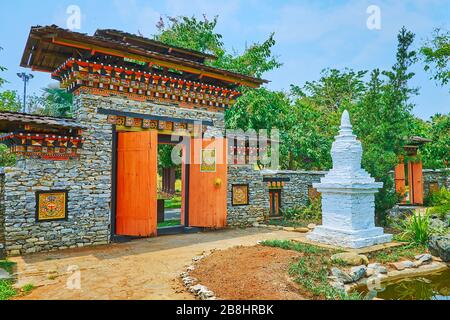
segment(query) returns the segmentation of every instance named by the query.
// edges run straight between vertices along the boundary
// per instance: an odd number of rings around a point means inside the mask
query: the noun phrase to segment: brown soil
[[[288,273],[289,265],[300,257],[301,253],[281,249],[261,246],[255,246],[253,247],[237,247],[222,251],[216,251],[200,262],[196,268],[192,273],[192,276],[198,279],[200,284],[205,286],[215,293],[218,299],[233,300],[302,300],[306,298],[300,294],[300,288],[289,277]]]

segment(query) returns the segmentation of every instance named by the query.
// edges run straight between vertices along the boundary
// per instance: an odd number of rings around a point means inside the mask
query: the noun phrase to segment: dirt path
[[[244,230],[229,230],[197,234],[169,236],[150,239],[140,240],[124,244],[114,244],[106,246],[37,254],[23,257],[14,258],[10,259],[17,263],[17,270],[18,286],[32,284],[37,287],[25,299],[96,299],[194,299],[191,295],[184,290],[178,277],[193,257],[214,249],[225,249],[240,245],[249,246],[255,245],[259,240],[272,239],[293,239],[301,237],[300,234],[278,230],[252,229]],[[69,289],[67,283],[77,286],[76,275],[68,270],[80,270],[81,289]]]

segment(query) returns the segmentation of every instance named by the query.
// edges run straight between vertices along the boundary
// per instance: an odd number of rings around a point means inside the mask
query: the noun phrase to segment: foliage
[[[289,270],[289,274],[293,277],[295,282],[299,283],[306,292],[315,299],[342,300],[358,300],[362,297],[357,293],[347,293],[331,286],[328,279],[329,273],[329,267],[336,265],[330,260],[330,256],[335,252],[327,249],[323,249],[315,246],[291,241],[272,240],[262,242],[262,245],[281,248],[287,250],[294,250],[303,254],[301,258],[290,266]]]
[[[17,294],[13,287],[13,282],[10,280],[0,280],[0,301],[5,300],[7,300],[11,298]]]
[[[283,219],[290,221],[307,220],[316,222],[321,220],[322,216],[322,206],[321,197],[318,197],[310,201],[308,205],[295,208],[291,209],[282,210]]]
[[[432,207],[429,210],[430,214],[436,215],[443,220],[445,219],[450,212],[450,191],[449,191],[444,187],[442,187],[439,191],[432,193],[426,200],[426,204]]]
[[[420,50],[421,56],[425,64],[424,70],[431,73],[431,79],[435,80],[438,83],[443,86],[449,83],[450,77],[450,31],[446,31],[439,29],[435,29],[433,35],[432,39],[427,40]]]
[[[38,105],[41,107],[36,110],[36,113],[43,115],[57,117],[70,117],[72,116],[71,112],[73,103],[73,95],[64,89],[57,88],[53,87],[49,87],[42,89],[43,92],[41,97],[36,97],[34,105]],[[34,100],[30,98],[31,102]]]
[[[433,141],[426,144],[420,149],[424,160],[423,164],[425,168],[448,168],[450,161],[450,113],[445,115],[437,114],[432,117],[431,122],[427,128],[428,132],[425,136]]]
[[[21,103],[16,91],[8,90],[4,90],[6,91],[0,92],[0,111],[4,111],[19,112],[21,108]]]
[[[430,221],[430,214],[428,210],[424,214],[419,211],[417,211],[414,213],[403,222],[403,230],[400,236],[400,240],[408,241],[415,244],[419,244],[426,245],[428,241],[431,234]]]
[[[2,144],[0,144],[0,167],[7,167],[14,166],[15,162],[16,164],[16,159],[15,155],[10,153],[8,147]]]
[[[215,55],[218,59],[206,61],[211,66],[221,68],[250,76],[261,77],[263,73],[272,70],[281,66],[276,57],[273,56],[271,51],[275,43],[274,36],[272,33],[267,40],[260,44],[256,43],[246,48],[243,54],[233,53],[228,53],[222,41],[222,35],[215,31],[218,21],[217,15],[212,21],[204,15],[203,20],[192,17],[180,16],[182,17],[168,17],[166,22],[162,17],[157,25],[158,34],[154,36],[155,40],[168,44]]]
[[[449,191],[444,187],[443,187],[438,191],[434,192],[429,196],[427,205],[434,207],[435,206],[450,205],[450,191]]]
[[[14,290],[13,285],[13,281],[11,280],[0,280],[0,301],[3,300],[7,300],[16,295],[18,293]],[[4,269],[6,271],[11,274],[13,273],[13,269],[15,265],[15,263],[5,260],[0,260],[0,268]]]

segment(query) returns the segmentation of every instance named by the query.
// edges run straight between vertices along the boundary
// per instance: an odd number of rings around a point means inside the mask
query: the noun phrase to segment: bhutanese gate
[[[20,65],[33,70],[47,72],[66,89],[74,94],[73,117],[69,119],[7,112],[0,112],[0,142],[7,145],[17,157],[17,165],[0,169],[0,255],[17,255],[43,251],[106,244],[122,237],[150,237],[166,233],[196,231],[200,228],[216,229],[228,226],[250,226],[269,217],[280,217],[282,210],[307,203],[308,199],[318,196],[311,184],[319,181],[324,172],[254,170],[253,162],[264,151],[264,146],[250,144],[251,138],[226,140],[225,135],[224,110],[233,106],[240,86],[257,88],[268,81],[212,67],[207,64],[214,56],[168,45],[142,37],[114,30],[98,30],[92,36],[62,29],[56,26],[32,27]],[[157,170],[158,147],[162,144],[177,144],[181,146],[182,195],[181,225],[175,228],[158,229]],[[230,154],[240,161],[227,161]]]

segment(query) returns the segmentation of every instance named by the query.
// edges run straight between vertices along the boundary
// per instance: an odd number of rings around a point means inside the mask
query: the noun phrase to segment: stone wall
[[[5,249],[5,244],[4,225],[4,212],[5,208],[4,193],[4,172],[3,168],[0,168],[0,259],[4,258],[6,254]]]
[[[265,215],[269,214],[269,202],[268,187],[263,181],[260,171],[254,170],[251,165],[228,165],[228,195],[227,199],[228,203],[227,221],[229,226],[239,227],[250,226],[257,222],[261,222],[265,219]],[[236,184],[249,184],[249,205],[241,206],[232,206],[232,186]]]
[[[450,190],[450,169],[439,169],[437,170],[425,169],[423,170],[424,192],[424,196],[427,197],[430,193],[430,183],[437,183],[439,189],[443,188],[444,187],[448,190]]]
[[[287,178],[291,181],[286,182],[281,194],[281,205],[283,209],[294,209],[308,204],[308,190],[316,182],[320,182],[320,179],[327,173],[320,171],[279,171],[261,170],[263,171],[254,170],[252,166],[246,165],[229,165],[228,170],[228,226],[247,226],[264,221],[269,213],[269,189],[266,182],[262,182],[264,178]],[[249,184],[249,205],[243,206],[232,206],[232,188],[233,184]]]
[[[74,118],[84,127],[83,136],[86,140],[79,160],[63,161],[20,159],[15,167],[4,168],[4,175],[0,175],[0,204],[5,204],[3,214],[0,206],[0,254],[2,239],[4,239],[5,252],[9,255],[20,255],[43,251],[104,244],[109,243],[111,236],[111,196],[112,174],[112,125],[107,123],[107,116],[97,113],[98,108],[111,109],[119,111],[187,119],[213,121],[214,127],[208,129],[207,135],[223,134],[224,122],[223,114],[209,112],[205,110],[187,109],[165,105],[132,101],[116,97],[104,97],[82,94],[74,99]],[[36,222],[35,191],[55,190],[68,189],[68,221]],[[4,186],[4,192],[2,197],[1,186]]]
[[[281,190],[281,203],[283,209],[294,209],[297,207],[305,205],[308,203],[308,191],[311,186],[312,189],[313,183],[320,183],[320,179],[325,176],[326,172],[322,171],[263,171],[262,173],[264,177],[281,178],[288,178],[291,180],[285,183],[285,187]]]

